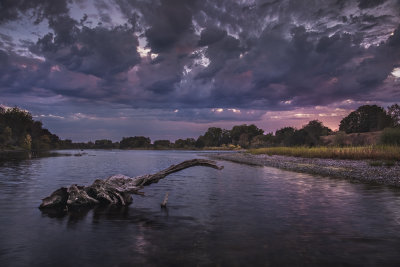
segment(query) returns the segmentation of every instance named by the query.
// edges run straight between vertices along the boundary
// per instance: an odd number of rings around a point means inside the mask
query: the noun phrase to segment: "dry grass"
[[[366,159],[375,160],[391,160],[400,161],[400,146],[358,146],[356,147],[285,147],[274,147],[254,149],[251,149],[248,151],[252,154],[258,154],[279,155],[299,157],[312,158],[322,158],[343,159],[362,160]]]

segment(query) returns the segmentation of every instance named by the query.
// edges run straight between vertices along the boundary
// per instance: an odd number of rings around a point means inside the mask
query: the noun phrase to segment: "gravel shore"
[[[308,158],[304,158],[284,156],[253,155],[248,153],[240,152],[236,153],[218,153],[206,155],[212,159],[225,160],[240,163],[253,165],[274,167],[292,171],[319,175],[356,180],[364,182],[381,184],[400,187],[400,165],[398,161],[392,166],[371,166],[368,161],[359,160],[344,160],[330,159]]]

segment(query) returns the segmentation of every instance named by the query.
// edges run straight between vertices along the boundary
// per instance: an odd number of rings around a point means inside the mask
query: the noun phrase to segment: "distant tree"
[[[25,144],[26,135],[31,127],[33,123],[33,120],[31,115],[29,112],[22,110],[16,107],[5,110],[1,115],[1,120],[3,124],[11,128],[12,132],[12,138],[16,141],[18,145],[23,146],[21,145]]]
[[[304,137],[303,142],[301,142],[297,145],[303,145],[314,146],[319,144],[320,142],[320,137],[329,135],[332,131],[332,130],[327,127],[323,125],[323,123],[317,120],[312,120],[314,121],[310,121],[307,125],[303,126],[302,130],[306,133],[304,135],[302,132],[303,139]]]
[[[269,133],[265,135],[259,135],[253,138],[250,144],[250,147],[255,148],[267,147],[275,145],[274,144],[275,138],[272,133]]]
[[[47,133],[43,133],[43,127],[42,122],[38,121],[34,121],[30,128],[30,133],[33,139],[39,139],[41,135],[45,134]]]
[[[10,146],[22,148],[28,150],[41,150],[56,149],[60,148],[63,143],[58,136],[52,133],[47,129],[43,128],[41,121],[34,121],[30,113],[17,107],[7,109],[2,107],[0,110],[0,146]]]
[[[339,127],[339,131],[344,131],[347,133],[356,133],[376,131],[381,130],[385,128],[393,125],[393,120],[386,112],[383,108],[376,105],[365,105],[360,107],[355,111],[351,112],[348,116],[341,120]]]
[[[4,118],[5,109],[1,106],[0,107],[0,138],[3,133],[5,128],[8,127],[5,123]],[[2,141],[0,139],[0,145]]]
[[[97,149],[110,149],[114,148],[113,142],[110,140],[104,139],[100,139],[102,140],[95,140],[94,147]]]
[[[186,144],[185,140],[181,139],[177,139],[174,143],[174,147],[177,148],[185,148]]]
[[[222,129],[220,128],[214,127],[210,127],[204,135],[204,140],[205,146],[212,147],[220,146],[221,145],[222,135]]]
[[[30,135],[28,134],[26,134],[24,138],[19,142],[21,147],[24,149],[29,150],[31,150],[32,143],[32,139]]]
[[[361,131],[360,122],[360,115],[356,112],[351,112],[349,115],[341,120],[339,126],[339,131],[341,131],[346,133],[350,133],[357,132]]]
[[[61,143],[60,146],[61,149],[68,149],[73,148],[73,145],[72,140],[68,139],[64,139],[66,140],[63,140],[59,143]]]
[[[239,138],[238,142],[237,143],[240,147],[244,148],[248,148],[250,145],[250,138],[249,134],[245,133],[242,133]]]
[[[307,125],[303,126],[303,129],[310,134],[314,135],[315,136],[326,136],[333,132],[332,131],[332,130],[327,127],[323,125],[323,123],[318,120],[311,120]]]
[[[50,141],[50,145],[52,149],[56,149],[59,148],[60,140],[60,138],[56,135],[51,133],[48,129],[44,128],[43,127],[41,135],[47,135],[49,137]]]
[[[159,149],[163,149],[172,147],[171,146],[171,142],[168,140],[157,140],[155,141],[154,142],[154,148]]]
[[[188,138],[186,139],[179,139],[175,141],[174,146],[174,147],[179,149],[180,148],[194,148],[196,144],[196,140],[193,138]]]
[[[187,138],[186,140],[185,138],[186,146],[190,148],[191,148],[195,147],[196,141],[194,138]]]
[[[181,148],[185,148],[185,140],[181,139],[177,139],[177,141],[176,139],[173,145],[174,145],[174,148],[179,148],[177,149]]]
[[[83,143],[80,145],[89,149],[91,149],[95,148],[95,144],[91,141],[90,140],[87,144]]]
[[[225,129],[222,129],[221,138],[220,143],[221,141],[221,145],[223,144],[227,145],[232,143],[232,140],[230,131]]]
[[[314,140],[310,138],[309,134],[302,128],[303,129],[296,130],[291,138],[290,143],[291,146],[312,146]]]
[[[393,122],[393,126],[398,127],[400,126],[400,107],[397,103],[388,107],[388,112],[387,112],[390,117],[391,117]]]
[[[52,145],[52,142],[49,135],[41,135],[39,141],[40,141],[39,144],[39,148],[38,146],[37,150],[47,150],[51,149]]]
[[[230,134],[230,136],[234,145],[238,144],[240,140],[245,143],[244,139],[247,138],[247,142],[251,142],[251,140],[256,136],[261,135],[265,132],[264,131],[253,124],[249,125],[244,124],[242,125],[235,126],[231,129]],[[247,134],[245,135],[242,138],[242,134]]]
[[[295,128],[291,127],[283,127],[275,132],[275,137],[276,137],[275,141],[278,145],[289,146],[293,145],[293,137],[296,130]]]
[[[114,142],[113,145],[114,150],[115,149],[119,149],[120,147],[120,143],[118,142]]]
[[[7,146],[7,145],[11,144],[12,140],[12,129],[10,127],[6,126],[5,127],[0,129],[0,144]]]
[[[136,136],[134,137],[129,137],[125,138],[125,136],[120,142],[120,147],[121,149],[136,148],[148,148],[151,146],[151,142],[150,138],[142,136]]]
[[[201,148],[205,147],[205,142],[204,138],[205,140],[204,136],[200,135],[196,141],[195,146],[197,148]]]

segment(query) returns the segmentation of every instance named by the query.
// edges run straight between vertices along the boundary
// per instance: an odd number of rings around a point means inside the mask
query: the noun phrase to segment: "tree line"
[[[107,139],[77,143],[67,139],[63,140],[44,127],[40,121],[35,121],[30,113],[16,107],[7,109],[0,107],[0,149],[48,150],[53,149],[201,149],[209,147],[244,148],[255,148],[273,146],[316,146],[321,144],[321,136],[331,135],[333,131],[317,120],[312,120],[299,129],[292,127],[286,127],[276,130],[275,134],[271,132],[267,133],[253,124],[249,125],[245,124],[233,126],[230,130],[215,127],[211,127],[202,135],[197,138],[178,139],[174,142],[167,140],[156,140],[152,143],[150,138],[142,136],[124,137],[118,143]],[[338,131],[345,133],[358,133],[385,130],[388,136],[386,136],[389,143],[400,144],[400,107],[397,103],[386,109],[375,105],[363,105],[341,120]]]
[[[43,127],[42,122],[33,120],[32,115],[26,111],[16,107],[7,109],[0,107],[0,149],[8,149],[41,150],[58,149],[67,148],[65,141],[61,140],[57,135],[53,134],[47,129]]]

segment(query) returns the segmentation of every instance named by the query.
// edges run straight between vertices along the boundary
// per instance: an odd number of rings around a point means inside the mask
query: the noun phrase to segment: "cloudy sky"
[[[229,129],[235,124],[253,123],[269,132],[284,126],[300,127],[314,118],[337,130],[340,119],[358,106],[368,103],[375,103],[385,107],[400,100],[400,0],[128,0],[0,0],[0,105],[17,106],[28,110],[49,129],[63,138],[84,141],[106,138],[118,141],[124,136],[144,135],[156,139],[175,139],[185,137],[197,137],[212,125]]]

